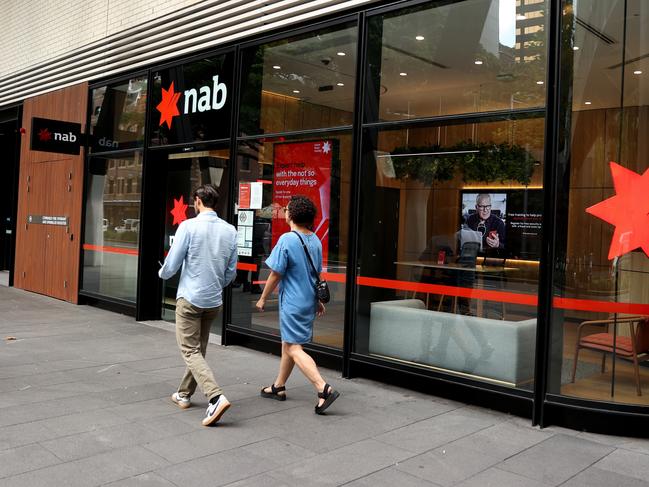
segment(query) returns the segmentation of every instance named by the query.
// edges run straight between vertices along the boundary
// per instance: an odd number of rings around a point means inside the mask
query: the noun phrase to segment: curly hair
[[[310,229],[312,228],[317,211],[315,204],[308,198],[304,196],[292,196],[288,204],[287,209],[289,218],[297,225],[302,225]]]

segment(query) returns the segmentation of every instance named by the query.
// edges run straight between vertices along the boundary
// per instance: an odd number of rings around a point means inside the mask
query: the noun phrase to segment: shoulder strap
[[[302,238],[299,233],[300,232],[294,231],[291,232],[294,233],[298,236],[311,267],[319,280],[320,276],[314,265],[309,252]]]

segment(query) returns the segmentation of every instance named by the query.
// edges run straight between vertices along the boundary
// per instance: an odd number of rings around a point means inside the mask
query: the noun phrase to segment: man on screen
[[[478,194],[476,198],[476,212],[469,215],[467,220],[467,224],[470,229],[479,232],[482,236],[482,250],[486,251],[490,249],[504,249],[505,239],[505,225],[503,220],[491,213],[492,206],[490,194]]]

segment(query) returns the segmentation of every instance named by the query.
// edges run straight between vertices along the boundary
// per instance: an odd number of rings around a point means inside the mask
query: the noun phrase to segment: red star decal
[[[162,126],[165,122],[167,125],[170,129],[174,116],[180,115],[177,105],[178,100],[181,94],[174,91],[174,81],[170,85],[168,90],[162,89],[162,101],[155,107],[160,113],[160,121],[159,125]]]
[[[184,203],[184,199],[182,194],[178,200],[174,199],[174,208],[170,212],[173,217],[172,225],[178,225],[187,219],[186,213],[188,205]]]
[[[52,139],[52,135],[47,128],[46,128],[39,130],[38,136],[40,141],[48,141]]]
[[[616,195],[586,209],[587,212],[615,226],[615,230],[607,258],[612,259],[619,257],[636,249],[641,248],[649,258],[649,168],[641,175],[625,168],[613,162],[609,162]]]

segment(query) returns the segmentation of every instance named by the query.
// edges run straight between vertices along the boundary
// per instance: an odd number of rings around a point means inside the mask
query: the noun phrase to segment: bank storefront
[[[649,371],[642,362],[649,354],[649,211],[648,203],[649,123],[649,6],[640,1],[468,0],[383,4],[146,68],[89,85],[80,299],[130,313],[139,320],[162,319],[173,321],[177,280],[161,282],[156,275],[181,221],[194,216],[190,193],[198,184],[213,183],[221,192],[217,213],[237,226],[239,262],[236,281],[226,292],[224,320],[213,327],[226,343],[279,351],[277,301],[270,298],[267,313],[257,314],[254,307],[270,270],[263,263],[285,228],[281,209],[292,194],[306,194],[320,208],[314,230],[323,244],[325,275],[333,294],[325,317],[316,321],[311,352],[349,377],[360,375],[503,409],[532,418],[535,423],[629,432],[649,421]]]

